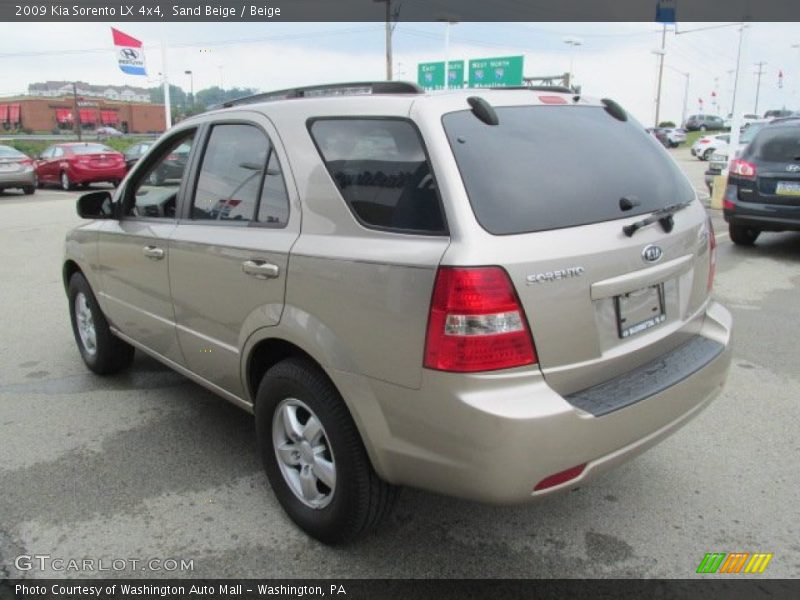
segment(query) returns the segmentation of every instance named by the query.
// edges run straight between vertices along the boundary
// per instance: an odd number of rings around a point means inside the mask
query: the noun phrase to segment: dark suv
[[[710,115],[699,114],[690,116],[684,123],[683,128],[689,131],[721,130],[725,129],[724,121],[721,117]]]
[[[752,245],[762,231],[800,230],[800,117],[775,120],[760,131],[737,159],[731,162],[728,181],[723,202],[725,220],[729,223],[730,237],[735,244]]]

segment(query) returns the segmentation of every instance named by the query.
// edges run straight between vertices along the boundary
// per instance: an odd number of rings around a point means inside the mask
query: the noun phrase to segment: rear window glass
[[[490,233],[498,235],[532,232],[576,226],[644,214],[671,204],[689,201],[695,197],[694,190],[655,139],[636,120],[618,121],[600,107],[548,106],[496,107],[500,123],[495,126],[486,125],[469,110],[452,113],[443,116],[443,123],[477,220]],[[639,203],[631,210],[622,212],[618,206],[623,197]]]
[[[107,146],[100,144],[84,144],[82,145],[78,145],[70,146],[70,150],[75,154],[81,155],[86,154],[100,153],[109,152],[114,152],[114,150]]]
[[[792,127],[771,127],[762,129],[753,141],[748,150],[748,156],[766,162],[796,162],[800,165],[800,127],[794,126]]]
[[[445,233],[445,225],[435,181],[418,132],[410,122],[402,119],[321,119],[313,121],[309,129],[330,174],[345,201],[360,221],[367,226],[393,230],[426,233]]]

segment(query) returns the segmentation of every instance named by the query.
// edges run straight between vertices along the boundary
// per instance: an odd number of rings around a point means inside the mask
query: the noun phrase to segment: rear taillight
[[[19,161],[19,164],[25,166],[30,166],[34,164],[33,160],[29,158],[26,158]]]
[[[716,252],[717,244],[713,224],[711,218],[707,217],[707,227],[709,234],[709,268],[707,284],[707,291],[711,293],[715,276],[716,268]]]
[[[451,267],[440,267],[436,276],[430,310],[424,360],[424,367],[443,371],[472,372],[502,369],[537,363],[537,357],[525,315],[514,288],[506,272],[500,267],[461,268]]]
[[[741,159],[736,159],[731,161],[729,173],[740,177],[750,179],[756,179],[756,166],[753,164]]]
[[[702,144],[706,144],[710,143],[710,140],[706,139],[700,139],[698,143],[702,145]]]

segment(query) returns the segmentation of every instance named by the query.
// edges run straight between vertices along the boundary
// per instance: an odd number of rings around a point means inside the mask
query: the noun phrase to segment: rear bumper
[[[800,202],[797,206],[754,203],[735,202],[733,210],[726,208],[723,212],[726,221],[766,231],[800,231]]]
[[[425,371],[421,389],[412,390],[370,379],[374,403],[362,399],[352,409],[376,469],[388,481],[488,503],[503,504],[521,503],[560,490],[569,489],[647,449],[688,422],[720,392],[726,378],[731,359],[730,340],[732,320],[727,310],[711,301],[698,335],[716,343],[720,349],[712,358],[677,381],[632,404],[598,417],[577,407],[548,386],[541,374],[528,369],[470,375]],[[534,485],[551,475],[582,464],[587,466],[579,478],[533,493]],[[346,389],[348,381],[336,381]]]
[[[118,167],[101,169],[91,168],[84,168],[73,165],[68,172],[71,180],[75,183],[108,182],[124,179],[126,172],[124,164]]]
[[[0,173],[0,188],[11,188],[32,186],[35,181],[35,170],[25,172]]]

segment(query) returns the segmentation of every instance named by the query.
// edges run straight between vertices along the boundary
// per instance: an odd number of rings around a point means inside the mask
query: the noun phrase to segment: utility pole
[[[80,117],[80,113],[78,105],[77,89],[75,81],[72,85],[73,93],[73,112],[74,118],[73,120],[75,125],[78,141],[82,141],[82,129]]]
[[[385,36],[386,58],[386,77],[390,82],[393,78],[392,65],[393,65],[392,52],[392,34],[395,26],[392,21],[397,19],[399,12],[399,8],[395,9],[393,13],[391,6],[391,0],[373,0],[378,3],[385,3]]]
[[[665,50],[666,28],[666,23],[662,23],[662,29],[661,46],[659,54],[659,68],[657,90],[656,100],[655,121],[654,126],[659,127],[660,108],[662,84]]]
[[[758,77],[757,82],[757,88],[756,92],[754,113],[758,116],[758,107],[760,90],[761,80],[762,76],[764,72],[762,67],[768,63],[761,61],[755,64],[759,69],[756,73]]]

